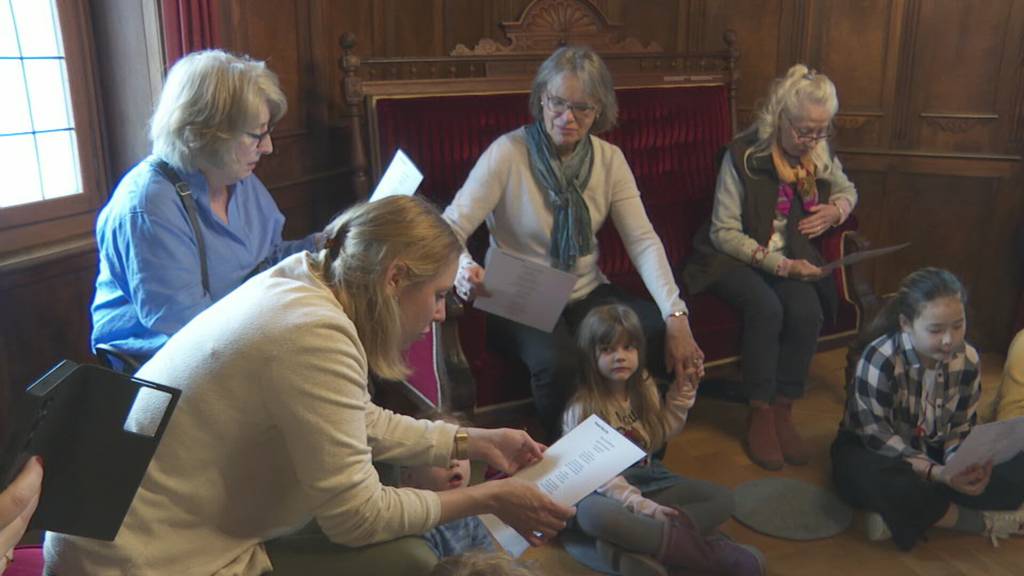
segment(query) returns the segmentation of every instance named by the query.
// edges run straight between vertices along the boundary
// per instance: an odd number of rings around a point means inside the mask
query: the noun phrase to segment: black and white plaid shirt
[[[848,395],[846,411],[840,428],[859,435],[866,447],[886,456],[904,458],[915,456],[925,456],[943,463],[955,452],[976,421],[976,410],[980,395],[980,371],[977,351],[968,344],[949,361],[936,365],[933,389],[925,387],[925,370],[908,334],[897,332],[880,337],[867,346],[860,359]]]

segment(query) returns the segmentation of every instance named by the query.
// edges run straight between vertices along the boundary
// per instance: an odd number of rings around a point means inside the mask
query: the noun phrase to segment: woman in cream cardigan
[[[105,542],[51,533],[46,540],[47,571],[60,574],[257,575],[274,569],[276,573],[353,573],[351,560],[366,560],[367,549],[351,550],[425,532],[441,523],[474,514],[493,513],[538,545],[562,529],[573,511],[554,502],[532,485],[510,478],[441,493],[382,485],[372,463],[381,460],[406,465],[445,466],[452,458],[481,460],[508,473],[539,460],[544,449],[521,430],[465,428],[398,415],[374,405],[367,388],[369,373],[396,380],[408,373],[401,353],[435,321],[444,319],[444,299],[452,284],[461,244],[434,208],[418,198],[395,197],[354,207],[327,226],[325,250],[293,255],[220,300],[179,331],[137,374],[141,378],[182,388],[182,396],[115,541]],[[425,573],[436,559],[393,545],[369,549],[376,574]],[[323,535],[296,547],[282,537],[304,526],[315,519]],[[132,409],[140,420],[132,429],[145,429],[157,406]]]

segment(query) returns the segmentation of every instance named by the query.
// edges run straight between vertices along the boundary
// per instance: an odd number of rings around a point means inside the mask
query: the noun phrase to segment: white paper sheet
[[[515,478],[534,483],[555,501],[566,506],[572,506],[644,456],[643,451],[596,415],[592,415],[548,448],[542,460],[536,464],[518,472]],[[529,543],[513,529],[492,515],[481,515],[481,519],[501,546],[511,555],[518,557],[529,547]]]
[[[558,270],[545,265],[521,259],[496,249],[488,262],[485,281],[485,285],[491,296],[476,298],[474,307],[547,332],[551,332],[567,302],[577,279],[574,274]]]
[[[940,476],[946,481],[973,464],[983,464],[990,459],[996,465],[1010,460],[1024,449],[1024,415],[1010,420],[993,422],[974,426],[965,440],[946,464]]]
[[[401,149],[397,149],[395,155],[370,198],[371,202],[385,197],[397,195],[413,195],[423,179],[423,175],[416,166]]]

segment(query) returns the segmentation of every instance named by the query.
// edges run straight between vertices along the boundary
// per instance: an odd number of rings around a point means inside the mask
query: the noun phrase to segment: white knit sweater
[[[491,234],[487,262],[496,248],[518,257],[551,266],[549,251],[553,217],[547,193],[538,187],[530,169],[525,131],[521,128],[500,137],[482,154],[444,215],[463,242],[485,221]],[[593,233],[597,233],[610,214],[634,265],[664,316],[677,311],[686,311],[661,241],[647,217],[634,177],[620,148],[591,135],[594,156],[591,178],[583,196],[589,209]],[[572,272],[578,277],[570,301],[582,299],[600,284],[609,282],[598,267],[597,248],[593,253],[578,259]]]
[[[374,406],[367,391],[367,359],[354,326],[330,290],[311,272],[308,252],[292,256],[239,288],[191,321],[139,372],[138,377],[183,389],[181,400],[114,543],[48,533],[45,550],[48,570],[61,574],[247,575],[263,573],[271,567],[261,543],[300,527],[315,517],[329,539],[350,547],[426,532],[437,524],[441,504],[435,492],[381,486],[370,459],[413,465],[446,465],[451,453],[455,427],[449,424],[418,421]]]

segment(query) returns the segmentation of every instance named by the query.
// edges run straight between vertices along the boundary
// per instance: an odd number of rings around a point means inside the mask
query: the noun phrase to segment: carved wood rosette
[[[451,52],[451,56],[486,56],[500,54],[547,54],[563,44],[586,44],[599,53],[658,53],[664,51],[656,42],[644,43],[634,37],[624,37],[622,24],[610,23],[602,11],[587,0],[534,0],[516,21],[504,22],[501,26],[509,40],[507,45],[488,38],[482,39],[472,50],[459,43]]]

